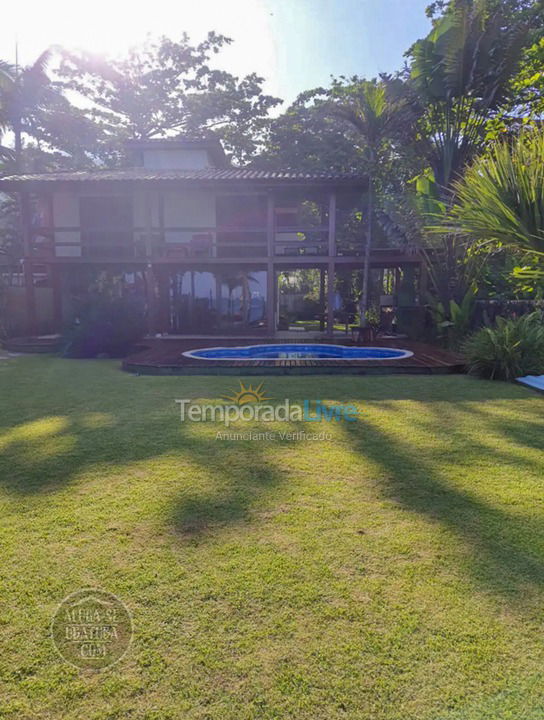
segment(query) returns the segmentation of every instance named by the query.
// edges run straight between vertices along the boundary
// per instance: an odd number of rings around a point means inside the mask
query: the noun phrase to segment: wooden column
[[[333,260],[329,260],[327,271],[327,337],[333,337],[334,333],[334,314],[335,292],[335,265]]]
[[[274,261],[275,246],[275,203],[272,191],[269,190],[267,200],[267,331],[270,336],[274,336],[276,329],[276,314],[275,310],[276,302],[276,281]]]
[[[33,267],[30,259],[25,258],[23,262],[23,273],[25,288],[26,314],[27,324],[26,330],[28,335],[36,335],[38,332],[38,328],[35,293],[33,277]]]
[[[38,331],[35,291],[33,279],[32,250],[32,236],[30,198],[27,192],[23,192],[20,196],[20,228],[23,245],[23,273],[25,288],[25,296],[27,327],[27,333],[34,336]]]
[[[156,334],[158,331],[159,299],[158,294],[157,275],[151,261],[154,251],[153,224],[153,197],[151,191],[144,183],[141,187],[143,195],[144,215],[145,254],[149,261],[147,265],[145,273],[147,308],[147,322],[149,334]]]
[[[220,271],[216,268],[214,271],[215,281],[215,294],[216,298],[215,303],[217,318],[218,327],[220,328],[222,325],[222,279]]]
[[[49,268],[49,273],[51,281],[53,294],[54,330],[59,332],[62,328],[63,322],[62,284],[61,268],[52,264]]]
[[[157,277],[158,306],[157,311],[157,328],[159,332],[167,333],[170,329],[170,277],[168,267],[160,267],[155,270]]]
[[[147,330],[150,335],[156,334],[157,330],[157,289],[156,278],[153,266],[150,262],[146,268],[145,274],[147,307]]]
[[[319,271],[320,275],[320,285],[319,300],[320,320],[320,324],[319,328],[322,333],[325,329],[325,322],[326,300],[325,294],[326,290],[325,279],[325,269],[321,267]]]
[[[328,253],[329,257],[336,257],[337,252],[336,249],[336,192],[332,191],[329,195],[328,225]]]
[[[144,212],[145,236],[145,253],[147,257],[152,257],[154,249],[153,226],[153,198],[149,189],[143,186]]]
[[[327,336],[332,338],[334,334],[334,315],[335,293],[335,268],[336,246],[336,192],[332,191],[329,195],[328,228],[328,255],[327,280]]]

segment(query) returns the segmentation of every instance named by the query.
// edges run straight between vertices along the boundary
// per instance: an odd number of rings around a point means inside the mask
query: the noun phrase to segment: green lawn
[[[275,400],[312,398],[355,403],[362,413],[358,422],[331,424],[332,441],[217,441],[215,425],[181,424],[174,398],[219,398],[237,384],[232,377],[153,378],[125,375],[111,361],[69,361],[44,356],[0,360],[0,495],[2,507],[0,534],[0,717],[14,719],[171,719],[244,720],[251,718],[347,720],[540,720],[544,715],[544,398],[520,387],[461,377],[313,377],[265,378],[266,390]],[[136,631],[132,648],[119,664],[100,673],[79,671],[59,659],[48,636],[51,617],[63,596],[89,585],[116,593],[131,610]],[[306,422],[290,429],[309,429]]]

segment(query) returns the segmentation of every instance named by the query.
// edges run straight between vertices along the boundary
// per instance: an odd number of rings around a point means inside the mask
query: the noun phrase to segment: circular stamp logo
[[[82,589],[66,597],[59,605],[52,619],[51,634],[54,645],[63,659],[79,668],[100,670],[110,666],[120,660],[127,651],[132,639],[133,630],[131,617],[127,608],[119,598],[113,594],[99,589]]]

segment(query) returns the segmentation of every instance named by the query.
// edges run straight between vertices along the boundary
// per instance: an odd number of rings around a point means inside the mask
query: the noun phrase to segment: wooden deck
[[[414,352],[412,357],[395,360],[371,360],[355,359],[351,360],[317,359],[218,360],[208,361],[184,357],[182,353],[188,350],[209,347],[228,347],[255,344],[255,338],[220,340],[212,338],[204,339],[155,338],[146,341],[139,350],[123,360],[123,369],[128,372],[140,374],[167,375],[268,375],[337,374],[434,374],[457,373],[464,371],[464,364],[461,356],[430,345],[398,339],[378,339],[371,344],[376,347],[394,347]],[[261,339],[259,343],[276,344],[284,343],[293,344],[293,340]],[[335,344],[354,345],[348,341],[335,341]],[[301,339],[300,344],[309,343]]]

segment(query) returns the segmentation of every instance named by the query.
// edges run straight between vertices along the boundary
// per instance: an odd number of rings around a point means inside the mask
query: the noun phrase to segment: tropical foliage
[[[502,380],[510,380],[527,375],[538,375],[544,373],[544,324],[541,312],[536,312],[514,319],[498,318],[495,328],[486,327],[480,330],[467,341],[464,348],[470,373],[483,378]]]
[[[513,143],[503,141],[496,144],[489,153],[478,158],[466,172],[462,180],[455,184],[456,203],[449,212],[453,230],[461,231],[478,242],[500,244],[518,251],[523,257],[544,259],[544,131],[540,130],[524,131]],[[535,270],[518,270],[518,274],[533,275],[543,274],[544,268]]]
[[[484,144],[488,120],[510,99],[511,81],[519,69],[531,20],[523,14],[513,18],[506,24],[503,8],[488,0],[452,0],[444,14],[437,19],[430,34],[414,44],[409,53],[411,60],[410,80],[424,109],[420,123],[421,137],[439,192],[446,197],[460,172]]]

